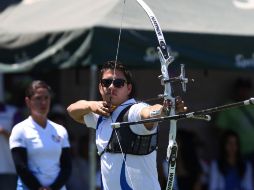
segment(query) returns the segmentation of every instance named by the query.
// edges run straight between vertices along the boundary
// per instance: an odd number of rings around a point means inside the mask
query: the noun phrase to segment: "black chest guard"
[[[114,129],[113,130],[108,144],[105,149],[102,153],[101,155],[105,152],[118,153],[122,153],[136,155],[145,155],[149,154],[155,150],[157,149],[158,141],[158,132],[155,133],[150,135],[138,135],[132,132],[132,131],[129,126],[127,127],[122,127]],[[130,105],[123,109],[119,115],[116,121],[117,122],[121,122],[125,120],[127,120],[129,108],[132,106]],[[120,146],[118,140],[118,138],[120,142]],[[121,144],[121,149],[120,147]]]

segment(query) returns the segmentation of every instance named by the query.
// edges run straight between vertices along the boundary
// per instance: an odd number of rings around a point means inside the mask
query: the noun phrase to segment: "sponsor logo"
[[[148,47],[145,52],[145,56],[144,54],[143,58],[145,62],[150,62],[152,63],[159,60],[159,55],[157,49],[154,47]],[[179,53],[175,51],[174,51],[169,47],[171,46],[167,46],[167,48],[171,55],[172,56],[176,59],[179,55]]]
[[[52,138],[53,141],[58,143],[62,141],[61,140],[62,138],[58,135],[54,135],[53,133]]]
[[[245,58],[244,55],[240,54],[236,55],[235,58],[235,63],[236,67],[243,68],[254,67],[254,53],[253,53],[251,58]]]
[[[156,18],[152,16],[150,17],[152,21],[154,26],[155,26],[155,30],[157,34],[157,35],[161,36],[162,34],[162,32],[160,28],[158,23],[157,22]]]
[[[169,179],[168,188],[166,189],[171,189],[171,188],[173,185],[174,177],[174,173],[170,173],[169,175]]]

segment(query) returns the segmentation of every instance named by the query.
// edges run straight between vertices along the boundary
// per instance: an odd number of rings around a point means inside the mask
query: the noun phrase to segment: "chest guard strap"
[[[155,150],[157,149],[158,141],[158,130],[156,133],[148,135],[138,135],[133,132],[130,128],[130,126],[125,126],[127,127],[122,127],[114,129],[113,129],[109,142],[104,151],[106,152],[117,153],[122,153],[136,155],[145,155],[149,154]],[[117,122],[127,121],[129,109],[132,105],[130,105],[123,109],[119,115],[116,121]],[[121,149],[118,141],[118,137],[121,145]]]

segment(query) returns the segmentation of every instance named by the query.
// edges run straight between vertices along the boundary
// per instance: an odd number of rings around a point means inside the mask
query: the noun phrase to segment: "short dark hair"
[[[51,92],[51,88],[46,82],[39,80],[35,80],[33,81],[32,81],[26,90],[26,97],[31,98],[35,93],[36,89],[40,88],[44,88],[48,90],[51,95],[52,90]]]
[[[133,98],[135,94],[135,86],[133,80],[132,75],[130,71],[130,70],[127,69],[125,65],[123,65],[120,61],[116,61],[112,60],[113,61],[108,61],[104,63],[100,71],[99,80],[100,81],[101,81],[103,74],[106,70],[117,70],[123,72],[124,75],[127,81],[127,84],[131,84],[132,86],[132,90],[130,94],[129,95],[130,98]]]

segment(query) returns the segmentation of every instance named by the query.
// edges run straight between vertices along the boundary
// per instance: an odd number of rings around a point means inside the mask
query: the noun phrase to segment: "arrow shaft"
[[[208,120],[208,117],[207,119],[206,114],[208,114],[234,108],[243,106],[254,105],[254,98],[250,98],[250,99],[244,101],[228,104],[211,108],[201,110],[184,114],[180,114],[176,115],[168,116],[158,118],[154,118],[137,121],[130,122],[112,123],[111,126],[114,127],[122,127],[132,125],[148,123],[157,122],[162,122],[168,120],[177,120],[190,118],[195,119],[201,119]]]

